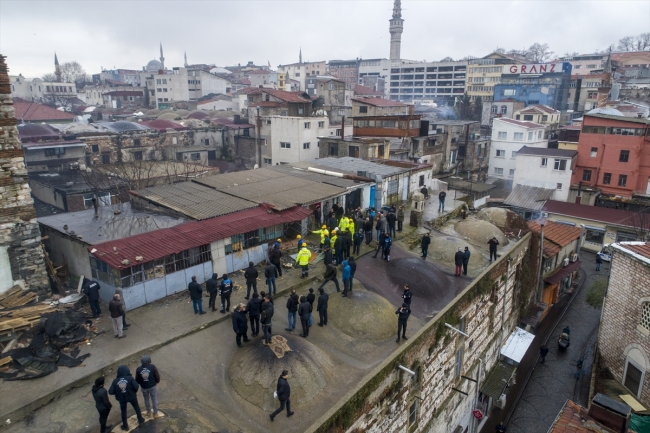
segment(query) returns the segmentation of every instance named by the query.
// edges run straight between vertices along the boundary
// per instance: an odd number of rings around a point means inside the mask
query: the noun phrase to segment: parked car
[[[603,261],[607,262],[611,262],[612,257],[612,253],[611,244],[606,244],[598,254]]]

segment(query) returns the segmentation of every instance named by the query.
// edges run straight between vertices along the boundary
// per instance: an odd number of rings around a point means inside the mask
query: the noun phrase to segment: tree
[[[75,61],[63,63],[60,67],[61,71],[61,78],[63,82],[74,83],[82,83],[90,80],[86,73],[83,67]]]
[[[478,121],[482,121],[483,103],[482,98],[481,96],[477,96],[473,104],[472,109],[472,120]]]
[[[564,57],[574,57],[579,55],[579,53],[577,52],[567,52],[569,51],[565,52]]]
[[[635,42],[635,47],[637,51],[643,51],[650,50],[650,32],[648,33],[643,33],[636,37]]]
[[[42,76],[41,79],[46,82],[56,82],[57,80],[57,76],[53,73],[47,73]]]
[[[464,94],[456,103],[454,107],[455,112],[457,117],[461,120],[470,120],[472,116],[472,108],[471,99],[467,93]]]
[[[547,44],[533,43],[526,51],[525,56],[527,60],[536,63],[543,63],[551,59],[554,53]]]
[[[635,39],[634,37],[630,36],[625,36],[619,40],[617,48],[620,51],[634,51]]]
[[[449,57],[446,57],[441,60],[439,61],[444,62],[449,62],[454,61],[453,58]]]
[[[598,279],[591,284],[587,290],[585,302],[595,308],[599,310],[602,306],[604,297],[605,297],[607,289],[607,279]]]
[[[498,47],[494,49],[495,54],[496,53],[505,54],[506,52],[506,50],[505,49],[501,47]]]

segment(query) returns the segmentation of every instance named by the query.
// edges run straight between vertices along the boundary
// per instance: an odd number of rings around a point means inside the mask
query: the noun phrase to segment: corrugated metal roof
[[[365,182],[356,181],[352,180],[318,173],[306,170],[310,167],[325,170],[332,170],[331,168],[311,163],[306,162],[304,163],[296,163],[302,166],[298,169],[291,165],[281,165],[270,167],[269,169],[316,182],[332,185],[343,188],[354,188],[365,184]],[[347,174],[342,172],[340,173]]]
[[[171,209],[196,220],[202,220],[257,207],[258,203],[223,193],[212,188],[193,182],[183,182],[169,185],[156,186],[137,191],[131,193],[164,207]]]
[[[516,185],[513,190],[504,201],[504,204],[520,208],[532,210],[541,210],[546,202],[553,194],[555,190],[522,185]]]
[[[169,228],[107,242],[87,248],[89,252],[95,249],[91,254],[100,260],[117,269],[123,269],[139,263],[144,263],[186,250],[208,244],[217,240],[278,224],[299,221],[310,215],[313,211],[300,207],[296,207],[280,212],[275,212],[265,207],[258,207],[253,209],[246,210],[203,221],[196,221]],[[129,260],[129,264],[123,265],[122,260]],[[139,262],[135,260],[137,256],[144,258]]]
[[[480,390],[482,393],[491,397],[495,400],[499,399],[505,388],[508,384],[516,369],[516,367],[510,364],[504,362],[500,362],[495,365],[490,373],[482,384]]]
[[[285,210],[297,205],[306,205],[345,194],[346,189],[329,184],[320,183],[278,171],[263,168],[259,169],[224,174],[194,180],[194,182],[213,188],[226,194],[255,202],[260,204],[267,203],[277,210]]]
[[[349,157],[343,157],[339,158],[324,158],[313,161],[319,165],[335,169],[346,171],[350,173],[357,174],[360,172],[372,173],[384,176],[391,176],[410,171],[409,169],[379,164],[357,158]]]

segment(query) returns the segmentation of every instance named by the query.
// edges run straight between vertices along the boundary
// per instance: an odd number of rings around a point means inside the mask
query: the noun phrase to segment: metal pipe
[[[470,337],[469,335],[462,331],[454,327],[447,323],[445,323],[445,326],[464,336],[466,337]]]
[[[416,373],[409,369],[401,365],[398,365],[399,368],[408,373],[412,376],[415,376],[416,374]]]

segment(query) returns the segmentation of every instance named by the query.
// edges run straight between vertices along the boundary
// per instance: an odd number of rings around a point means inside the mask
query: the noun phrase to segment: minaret
[[[395,0],[392,18],[389,22],[390,24],[389,31],[391,35],[390,52],[390,60],[400,60],[401,35],[403,30],[403,23],[404,21],[401,17],[401,0]]]
[[[61,70],[56,53],[55,54],[54,64],[55,66],[55,74],[57,78],[57,82],[61,82],[62,76]]]
[[[300,47],[299,58],[299,63],[302,64],[302,56],[301,49]]]
[[[161,42],[160,45],[160,56],[159,60],[160,60],[162,66],[161,67],[163,71],[165,69],[164,65],[164,61],[165,59],[163,55],[163,50]]]
[[[184,67],[187,68],[188,66],[187,57],[186,50],[184,53]]]

